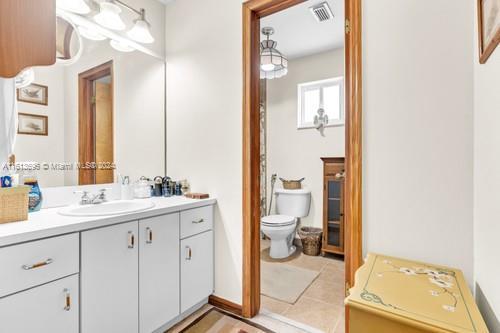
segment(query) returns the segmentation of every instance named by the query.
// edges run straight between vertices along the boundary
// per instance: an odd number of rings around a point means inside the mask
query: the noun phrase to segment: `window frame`
[[[344,126],[345,124],[345,110],[344,112],[345,102],[344,77],[342,76],[322,80],[300,83],[297,86],[297,129],[307,129],[316,128],[313,122],[304,122],[305,116],[305,109],[304,105],[305,101],[304,95],[306,91],[320,88],[320,105],[323,99],[323,89],[332,86],[338,86],[340,93],[340,119],[329,119],[328,123],[324,125],[325,127]]]

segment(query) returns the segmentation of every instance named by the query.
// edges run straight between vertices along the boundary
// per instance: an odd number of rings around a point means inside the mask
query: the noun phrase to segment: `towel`
[[[17,108],[15,78],[10,79],[0,78],[0,165],[3,171],[4,164],[8,163],[9,157],[13,152],[17,131]]]

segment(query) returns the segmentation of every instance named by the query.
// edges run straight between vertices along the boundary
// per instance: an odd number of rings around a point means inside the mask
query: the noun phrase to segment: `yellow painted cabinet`
[[[349,321],[350,333],[404,333],[431,332],[484,333],[488,331],[460,270],[374,254],[369,254],[366,262],[356,273],[356,284],[350,291],[350,295],[346,300],[346,304],[349,310]]]

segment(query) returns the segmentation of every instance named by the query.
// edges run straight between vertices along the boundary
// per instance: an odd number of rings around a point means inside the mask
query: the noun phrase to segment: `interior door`
[[[213,293],[213,231],[208,231],[185,239],[181,241],[181,251],[180,255],[181,265],[181,312],[186,311]]]
[[[113,96],[112,91],[111,76],[106,76],[102,79],[95,81],[95,96],[94,94],[95,102],[95,159],[96,163],[100,164],[102,168],[97,168],[95,172],[95,184],[106,184],[114,182],[114,173],[112,168],[106,168],[105,165],[113,163],[114,159],[113,130]]]
[[[78,293],[78,275],[73,275],[68,277],[6,297],[0,299],[0,332],[16,333],[37,332],[64,333],[79,333],[78,306],[79,306]]]
[[[138,333],[138,247],[137,243],[138,227],[138,221],[87,231],[81,233],[81,333],[111,332],[130,333]]]
[[[139,222],[139,290],[140,296],[139,311],[140,333],[151,333],[180,314],[179,269],[179,248],[180,244],[179,235],[179,223],[180,217],[178,213],[145,219]]]

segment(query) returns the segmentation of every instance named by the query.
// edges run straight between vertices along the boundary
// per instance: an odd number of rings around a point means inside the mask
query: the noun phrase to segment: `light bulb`
[[[111,40],[110,43],[111,47],[112,47],[116,50],[122,52],[131,52],[135,50],[134,48],[128,45],[124,42],[123,41]]]
[[[110,2],[104,1],[100,3],[100,12],[93,18],[97,23],[107,28],[114,30],[124,30],[126,26],[120,16],[121,8]]]
[[[88,14],[91,10],[87,3],[83,0],[57,0],[57,7],[64,10],[75,13],[80,14]]]
[[[261,69],[264,71],[273,71],[275,69],[275,65],[271,63],[269,64],[265,64],[261,65]]]
[[[135,41],[142,43],[153,43],[154,39],[150,32],[150,27],[149,23],[142,19],[139,19],[134,21],[135,23],[132,29],[126,33],[128,36]]]

